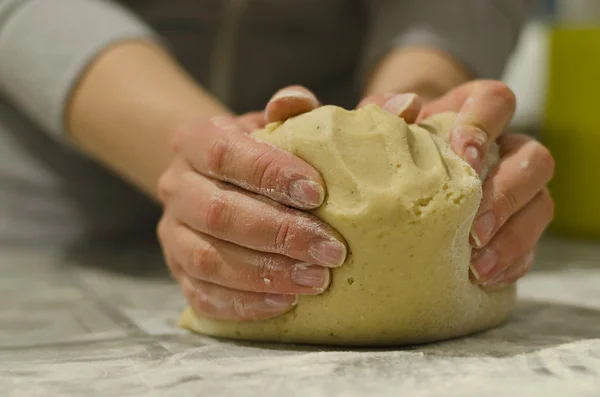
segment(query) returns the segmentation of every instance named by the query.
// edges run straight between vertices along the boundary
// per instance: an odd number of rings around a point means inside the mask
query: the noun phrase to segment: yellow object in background
[[[600,24],[595,27],[557,26],[551,30],[550,47],[549,82],[545,119],[542,131],[542,140],[553,153],[556,163],[555,176],[549,187],[556,203],[555,219],[551,227],[557,233],[575,236],[600,238]]]

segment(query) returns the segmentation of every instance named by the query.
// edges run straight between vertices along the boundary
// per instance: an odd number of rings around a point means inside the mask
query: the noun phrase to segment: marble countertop
[[[511,320],[502,327],[470,337],[441,343],[397,349],[346,349],[303,346],[268,345],[221,341],[190,334],[175,327],[174,323],[184,303],[177,287],[168,277],[162,266],[159,253],[149,248],[78,249],[69,251],[2,249],[0,253],[0,395],[5,396],[240,396],[391,396],[408,395],[412,397],[445,396],[600,396],[600,245],[546,237],[541,246],[535,270],[520,285],[520,302]]]

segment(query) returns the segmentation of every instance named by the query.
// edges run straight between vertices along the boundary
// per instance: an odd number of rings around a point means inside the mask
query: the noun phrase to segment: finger
[[[421,110],[422,102],[419,96],[413,93],[409,93],[405,94],[377,94],[366,97],[360,102],[357,108],[361,108],[370,104],[374,104],[379,106],[383,109],[405,120],[406,123],[410,124],[414,123]]]
[[[265,115],[267,123],[279,121],[284,121],[290,118],[313,110],[319,106],[319,102],[315,95],[309,90],[301,86],[289,86],[278,91],[268,102],[266,108]]]
[[[554,162],[550,153],[542,144],[524,135],[516,134],[509,134],[500,138],[500,146],[502,157],[497,167],[484,183],[482,201],[471,232],[472,245],[478,248],[485,246],[508,219],[526,205],[552,178],[554,167]]]
[[[509,219],[492,240],[485,248],[474,251],[472,259],[471,269],[478,284],[487,282],[516,262],[526,254],[534,249],[541,235],[553,217],[553,202],[547,189],[545,187],[534,199],[515,215]]]
[[[289,206],[305,209],[315,208],[321,205],[325,196],[324,182],[318,172],[308,164],[296,156],[255,139],[243,131],[242,127],[231,118],[225,117],[212,118],[206,125],[188,128],[186,141],[182,148],[183,155],[197,172],[235,185],[247,190],[258,193]]]
[[[487,291],[494,291],[502,289],[517,282],[521,278],[525,276],[531,269],[533,265],[535,257],[534,251],[530,251],[517,260],[517,261],[507,268],[502,271],[494,277],[480,286]]]
[[[262,111],[259,112],[251,112],[238,117],[238,122],[243,125],[246,131],[250,132],[266,127],[265,113]]]
[[[253,195],[235,187],[211,180],[190,170],[175,183],[162,185],[163,194],[167,199],[170,214],[194,230],[258,251],[276,253],[305,262],[332,267],[340,266],[345,260],[347,251],[342,239],[329,225],[313,216],[276,203],[259,195]]]
[[[195,312],[204,316],[218,319],[234,321],[249,321],[264,320],[278,316],[292,309],[297,303],[297,295],[287,295],[267,294],[233,290],[228,288],[209,283],[189,277],[182,277],[180,283],[184,295]]]
[[[448,111],[454,111],[458,112],[456,123],[450,135],[450,143],[453,150],[473,167],[479,173],[483,166],[485,157],[491,143],[499,137],[510,122],[516,109],[516,97],[510,88],[502,82],[486,80],[478,80],[463,85],[451,91],[440,99],[434,101],[425,107],[419,118],[425,118],[433,114]]]
[[[253,292],[285,294],[305,294],[314,295],[322,293],[329,286],[330,278],[329,269],[323,267],[300,262],[284,256],[251,250],[204,234],[195,232],[173,219],[168,231],[164,235],[163,240],[168,242],[170,249],[174,254],[172,259],[182,266],[190,277],[232,289]]]

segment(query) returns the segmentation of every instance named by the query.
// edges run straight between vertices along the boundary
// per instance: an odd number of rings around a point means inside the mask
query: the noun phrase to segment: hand
[[[471,242],[475,249],[472,257],[471,280],[489,290],[501,289],[513,283],[527,273],[533,264],[535,248],[542,233],[553,217],[553,203],[546,185],[553,175],[554,161],[549,151],[540,143],[524,135],[516,134],[502,134],[512,118],[516,107],[516,98],[507,86],[498,81],[473,81],[460,86],[438,99],[424,106],[418,120],[443,111],[456,111],[460,114],[450,136],[452,149],[480,173],[490,144],[496,139],[500,147],[501,161],[484,182],[482,202],[475,219],[471,234]]]
[[[178,133],[174,147],[175,158],[159,182],[159,194],[164,206],[164,213],[158,227],[158,234],[167,263],[193,309],[204,316],[229,320],[257,320],[271,318],[292,309],[299,294],[320,294],[329,286],[329,267],[340,266],[345,260],[347,249],[341,238],[329,225],[297,209],[312,209],[321,205],[325,197],[324,183],[318,172],[299,158],[254,139],[247,132],[265,124],[263,113],[255,113],[238,118],[218,117],[204,123],[191,124]]]
[[[280,121],[284,121],[290,118],[313,110],[321,105],[315,95],[307,89],[301,86],[289,86],[277,92],[271,99],[266,106],[265,117],[268,123]],[[375,104],[395,115],[402,118],[408,123],[413,123],[417,118],[421,110],[422,103],[420,98],[416,94],[410,93],[402,94],[377,94],[366,97],[358,104],[357,109],[370,104]]]
[[[440,98],[424,105],[414,94],[378,94],[367,97],[360,102],[359,107],[374,103],[404,119],[407,123],[418,122],[437,113],[448,111],[458,112],[459,116],[450,137],[451,148],[479,173],[484,165],[487,152],[492,142],[497,140],[500,146],[501,161],[484,182],[482,201],[471,234],[474,248],[471,267],[471,280],[486,289],[499,289],[511,284],[526,274],[533,264],[535,247],[542,233],[553,217],[553,202],[546,187],[553,174],[554,162],[550,152],[538,142],[526,136],[517,134],[502,134],[514,115],[516,104],[515,96],[505,84],[497,81],[472,81],[456,88]],[[317,107],[318,102],[314,95],[302,87],[290,87],[279,92],[267,107],[267,120],[272,121],[282,120]]]

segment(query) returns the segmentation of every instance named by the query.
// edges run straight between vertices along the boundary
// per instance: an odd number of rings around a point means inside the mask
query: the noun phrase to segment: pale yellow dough
[[[313,213],[330,224],[346,238],[350,252],[345,265],[332,271],[332,283],[328,291],[318,296],[301,296],[297,307],[283,316],[267,321],[236,323],[196,316],[192,310],[186,309],[180,320],[180,325],[193,331],[214,336],[251,340],[347,345],[380,345],[420,343],[465,335],[495,326],[505,320],[514,303],[516,288],[510,287],[500,292],[486,293],[469,281],[470,244],[469,231],[481,198],[481,182],[474,170],[450,150],[447,139],[455,114],[447,113],[436,116],[420,126],[411,125],[374,105],[350,112],[334,106],[326,106],[254,133],[255,137],[295,154],[316,168],[324,178],[328,191],[325,203]]]

